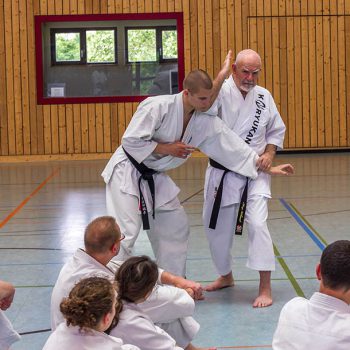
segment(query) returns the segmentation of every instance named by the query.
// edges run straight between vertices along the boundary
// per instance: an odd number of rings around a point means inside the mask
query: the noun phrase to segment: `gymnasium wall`
[[[262,55],[263,65],[260,83],[272,92],[287,127],[285,149],[333,149],[350,147],[350,1],[338,0],[139,0],[0,0],[0,160],[70,159],[108,158],[118,145],[123,133],[138,103],[117,103],[37,105],[36,84],[34,15],[103,14],[165,12],[183,12],[184,22],[185,68],[186,72],[198,67],[206,70],[214,77],[230,47],[236,53],[247,46],[255,49]]]

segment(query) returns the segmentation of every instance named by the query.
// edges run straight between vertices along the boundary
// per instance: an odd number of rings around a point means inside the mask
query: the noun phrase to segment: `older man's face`
[[[247,93],[254,88],[257,84],[258,79],[261,68],[261,64],[259,60],[246,58],[247,59],[236,64],[233,64],[232,68],[233,70],[233,77],[235,82],[237,86],[242,92]]]

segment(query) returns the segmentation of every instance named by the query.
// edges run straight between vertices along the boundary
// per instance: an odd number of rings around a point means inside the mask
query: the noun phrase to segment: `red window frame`
[[[101,96],[79,97],[44,97],[43,74],[43,36],[42,27],[44,23],[51,22],[73,22],[104,21],[127,20],[143,20],[166,19],[175,19],[176,23],[178,43],[178,69],[179,91],[184,87],[182,85],[184,77],[184,37],[183,16],[183,12],[172,12],[170,13],[155,13],[133,14],[120,14],[86,15],[51,15],[43,16],[39,15],[35,16],[35,32],[36,54],[36,68],[37,102],[40,105],[55,104],[73,104],[96,103],[131,102],[140,102],[149,96],[148,95],[136,96]]]

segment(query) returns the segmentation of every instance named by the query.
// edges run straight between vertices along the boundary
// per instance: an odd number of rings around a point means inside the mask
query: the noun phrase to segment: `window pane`
[[[80,33],[55,33],[56,55],[56,62],[63,61],[80,61]]]
[[[127,31],[128,49],[128,62],[136,62],[155,61],[157,60],[156,49],[156,29],[130,29]]]
[[[87,50],[87,63],[111,63],[115,62],[115,49],[114,34],[114,30],[86,30]]]
[[[177,59],[178,56],[177,51],[177,34],[176,30],[165,30],[163,31],[162,32],[162,47],[163,59]]]

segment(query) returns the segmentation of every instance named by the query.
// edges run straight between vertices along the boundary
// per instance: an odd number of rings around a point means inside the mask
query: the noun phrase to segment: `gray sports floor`
[[[275,163],[290,162],[297,168],[294,177],[274,177],[273,182],[273,198],[270,203],[269,227],[274,242],[277,266],[272,282],[274,301],[273,306],[265,309],[254,309],[250,306],[257,293],[258,273],[245,268],[247,248],[246,233],[235,239],[234,254],[234,273],[237,286],[206,294],[206,300],[197,302],[195,317],[202,324],[194,345],[234,349],[262,349],[271,348],[271,341],[280,310],[286,301],[298,295],[309,297],[319,286],[315,276],[315,266],[325,245],[337,239],[350,239],[350,153],[279,155]],[[50,294],[56,278],[63,264],[82,243],[84,227],[95,217],[106,214],[104,184],[100,175],[106,161],[71,161],[69,162],[13,163],[0,165],[0,279],[12,282],[17,288],[14,304],[6,313],[18,331],[23,334],[22,341],[15,344],[11,349],[40,350],[49,334],[49,316]],[[191,234],[188,262],[188,277],[207,284],[216,277],[211,261],[201,219],[204,175],[206,166],[206,158],[192,158],[184,166],[171,172],[171,176],[182,190],[180,197],[190,218]],[[152,254],[146,235],[142,232],[135,250],[135,254]]]

